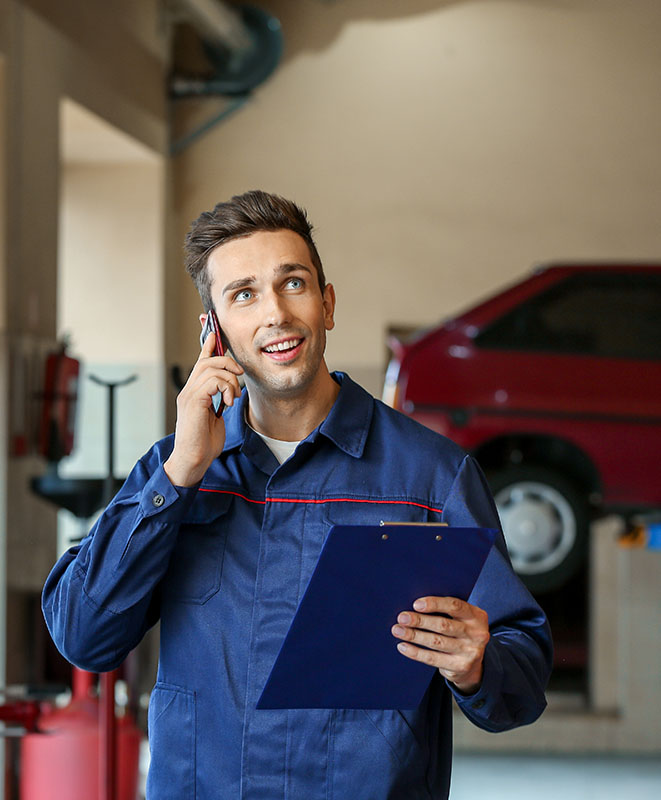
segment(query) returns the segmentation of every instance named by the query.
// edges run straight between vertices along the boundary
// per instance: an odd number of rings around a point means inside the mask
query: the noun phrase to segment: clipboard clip
[[[381,527],[388,526],[405,526],[410,527],[414,526],[419,527],[448,527],[448,522],[416,522],[394,521],[386,521],[382,520],[378,523]]]
[[[399,526],[433,528],[444,527],[448,527],[448,523],[444,522],[413,522],[391,521],[387,521],[381,520],[379,523],[380,527],[390,527]],[[383,533],[381,537],[382,540],[388,540],[389,537],[387,533]],[[435,538],[437,542],[442,540],[442,536],[439,533]]]

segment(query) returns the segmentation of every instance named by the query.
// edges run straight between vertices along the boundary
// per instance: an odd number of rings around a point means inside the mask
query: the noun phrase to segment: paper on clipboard
[[[399,653],[391,629],[399,612],[412,608],[413,601],[422,596],[452,596],[467,600],[495,539],[496,530],[480,528],[455,528],[429,524],[400,523],[383,525],[332,526],[316,567],[257,705],[257,709],[316,708],[417,709],[434,673],[434,668],[409,659]]]

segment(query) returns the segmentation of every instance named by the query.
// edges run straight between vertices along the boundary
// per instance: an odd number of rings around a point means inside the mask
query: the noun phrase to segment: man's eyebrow
[[[288,263],[290,262],[278,265],[275,270],[276,273],[285,274],[302,270],[312,275],[312,269],[306,265],[300,263],[294,262]]]
[[[313,275],[312,269],[306,265],[296,262],[288,262],[279,265],[274,269],[275,275],[285,275],[293,272],[304,271]],[[248,287],[256,283],[257,279],[255,275],[251,275],[231,282],[223,288],[222,293],[224,295],[229,292],[234,291]]]
[[[253,285],[256,281],[256,276],[253,275],[238,279],[229,283],[223,288],[222,293],[223,295],[231,291],[244,288]]]

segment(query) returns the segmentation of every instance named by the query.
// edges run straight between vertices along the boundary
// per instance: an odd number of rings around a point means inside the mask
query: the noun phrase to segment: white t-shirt
[[[265,442],[280,464],[284,463],[294,452],[300,441],[285,441],[271,438],[257,431],[249,424],[246,411],[244,413],[244,420],[247,426],[257,434]]]
[[[266,444],[273,453],[280,464],[284,463],[294,452],[300,441],[284,441],[271,438],[259,432],[255,431]]]

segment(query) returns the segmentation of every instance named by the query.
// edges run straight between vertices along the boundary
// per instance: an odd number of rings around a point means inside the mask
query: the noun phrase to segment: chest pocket
[[[199,492],[185,521],[181,523],[177,540],[164,581],[164,593],[166,598],[172,601],[184,603],[203,604],[219,591],[221,584],[222,572],[226,543],[229,532],[229,512],[233,502],[232,494]]]
[[[337,524],[358,525],[378,525],[382,522],[440,522],[442,518],[441,506],[419,500],[407,499],[380,499],[376,501],[348,500],[329,501],[326,505],[326,520],[329,525]]]

